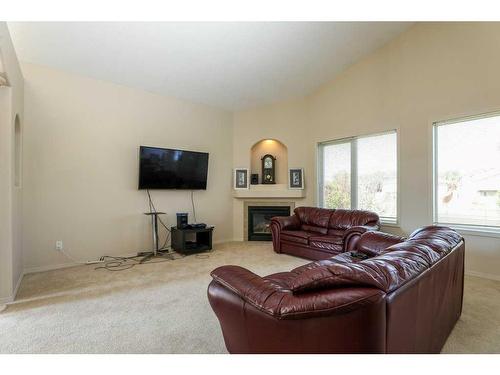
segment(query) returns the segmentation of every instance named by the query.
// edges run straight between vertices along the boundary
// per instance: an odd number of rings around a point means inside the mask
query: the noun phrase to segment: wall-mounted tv
[[[205,190],[207,185],[208,162],[209,154],[200,152],[140,146],[139,185],[139,189],[176,189]]]

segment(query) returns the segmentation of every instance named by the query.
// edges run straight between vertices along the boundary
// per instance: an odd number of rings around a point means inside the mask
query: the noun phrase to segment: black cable
[[[176,260],[174,259],[165,259],[149,261],[145,263],[140,263],[144,256],[139,254],[138,255],[125,257],[121,256],[102,256],[99,260],[103,262],[103,265],[96,267],[95,270],[102,269],[110,271],[123,271],[132,268],[137,265],[146,264],[159,263]],[[162,246],[159,250],[160,252],[159,256],[167,255],[171,256],[175,255],[182,259],[185,255],[170,251],[172,246],[166,246],[171,235],[171,231],[159,216],[157,217],[163,227],[168,231]],[[157,211],[150,193],[147,188],[148,202],[149,208],[151,213],[157,213]]]
[[[194,192],[195,191],[191,190],[191,197],[192,209],[193,213],[194,223],[197,223],[196,214],[195,208],[193,194],[194,196]]]
[[[174,259],[169,259],[153,260],[145,263],[141,263],[142,255],[138,255],[134,256],[124,257],[108,256],[104,256],[99,259],[104,262],[103,265],[95,268],[95,270],[104,269],[110,271],[121,271],[129,269],[137,265],[159,263],[176,260]],[[175,253],[177,255],[181,258],[185,256],[181,254]],[[169,253],[166,255],[173,255],[173,253]],[[104,261],[109,258],[111,260]]]

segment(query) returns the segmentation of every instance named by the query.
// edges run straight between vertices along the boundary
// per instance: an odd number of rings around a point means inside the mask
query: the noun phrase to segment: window
[[[443,224],[498,231],[500,230],[500,113],[434,123],[434,221]]]
[[[319,188],[320,206],[327,208],[363,209],[377,212],[384,223],[397,223],[397,134],[395,130],[387,133],[369,136],[350,138],[336,141],[321,143],[319,147]]]

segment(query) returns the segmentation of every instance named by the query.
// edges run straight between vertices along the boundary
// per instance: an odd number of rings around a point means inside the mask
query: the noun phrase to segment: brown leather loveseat
[[[356,251],[345,252],[332,258],[307,264],[290,271],[261,277],[239,266],[224,266],[212,271],[213,280],[208,289],[208,299],[220,322],[226,346],[230,353],[439,353],[462,311],[465,242],[458,233],[446,227],[430,226],[418,230],[406,239],[379,232],[369,232],[362,235],[356,246]]]
[[[342,252],[353,249],[361,234],[368,231],[378,230],[380,226],[379,216],[374,212],[358,210],[330,209],[311,207],[299,207],[294,210],[294,215],[287,217],[274,217],[270,224],[273,240],[273,247],[275,252],[289,254],[312,260],[326,259]]]

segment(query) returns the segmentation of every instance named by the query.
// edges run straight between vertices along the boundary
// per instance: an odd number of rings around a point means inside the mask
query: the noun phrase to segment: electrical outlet
[[[55,249],[58,251],[62,251],[63,249],[63,241],[61,240],[57,240],[55,244]]]

